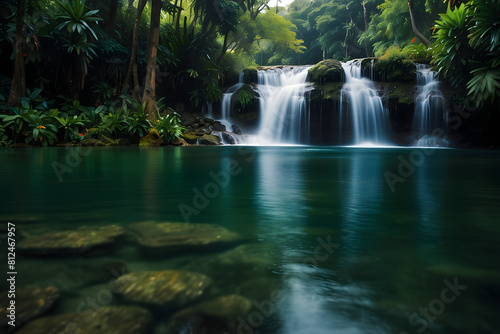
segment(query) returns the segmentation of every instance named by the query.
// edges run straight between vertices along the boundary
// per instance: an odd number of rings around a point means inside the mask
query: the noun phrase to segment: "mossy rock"
[[[199,137],[198,142],[201,145],[221,145],[221,143],[219,139],[215,136],[210,134],[203,134],[203,136]]]
[[[382,57],[375,60],[373,66],[375,81],[397,82],[414,82],[416,75],[416,69],[415,65],[412,61],[407,59],[403,57]]]
[[[60,293],[58,289],[54,287],[48,287],[44,288],[20,288],[16,290],[15,305],[15,313],[16,327],[18,328],[29,321],[46,313],[51,309],[59,298]],[[0,333],[2,328],[5,332],[9,332],[9,328],[13,328],[6,323],[11,320],[8,316],[11,312],[6,308],[10,307],[10,299],[8,295],[6,291],[0,295],[0,314],[1,318],[0,323]]]
[[[126,301],[166,309],[182,308],[198,300],[205,294],[212,283],[212,279],[205,275],[194,272],[179,270],[164,270],[162,271],[156,271],[134,272],[120,276],[117,280],[113,282],[113,287]]]
[[[149,147],[153,147],[160,146],[164,144],[164,141],[156,129],[150,129],[148,133],[143,137],[140,139],[139,146]]]
[[[331,59],[327,59],[318,63],[309,69],[309,80],[316,83],[339,82],[343,82],[343,73],[344,73],[341,62],[337,60]]]
[[[79,230],[51,232],[40,235],[30,236],[20,241],[17,246],[19,251],[26,254],[38,256],[53,255],[59,255],[61,256],[85,254],[105,250],[114,244],[116,238],[122,235],[124,232],[122,227],[114,225],[95,228],[85,227]]]
[[[256,107],[256,103],[257,95],[256,93],[249,84],[245,84],[233,94],[232,99],[233,104],[234,102],[234,109],[237,114],[236,116],[238,117],[242,114],[254,112]]]
[[[42,318],[36,320],[29,323],[15,333],[22,334],[70,333],[89,334],[144,334],[149,333],[152,323],[152,316],[150,312],[144,308],[128,306],[129,307],[116,307],[109,306],[105,307],[101,307],[92,312],[90,309],[83,312],[77,312]]]
[[[107,146],[116,146],[120,145],[120,140],[118,139],[114,139],[107,137],[103,135],[102,138],[102,142]]]
[[[88,138],[90,139],[84,139],[81,141],[81,145],[84,146],[106,146],[106,144],[100,140],[92,138]]]
[[[189,251],[211,248],[218,248],[233,245],[242,238],[236,233],[230,231],[221,226],[213,224],[181,223],[161,223],[145,222],[143,223],[130,224],[129,227],[135,234],[138,242],[144,248],[161,254],[165,254],[165,252],[182,250]]]
[[[314,86],[315,90],[311,91],[311,100],[314,101],[329,100],[336,101],[340,101],[340,93],[342,89],[344,82],[330,82],[322,85],[316,84]]]
[[[192,144],[198,144],[198,140],[199,136],[197,136],[195,132],[184,132],[181,136],[181,138],[187,142],[187,143]]]
[[[383,94],[388,96],[391,101],[395,103],[402,104],[413,105],[415,101],[416,85],[412,83],[404,82],[379,82],[377,83]]]
[[[258,81],[257,69],[255,68],[247,68],[242,70],[243,74],[243,82],[246,84],[257,83]]]

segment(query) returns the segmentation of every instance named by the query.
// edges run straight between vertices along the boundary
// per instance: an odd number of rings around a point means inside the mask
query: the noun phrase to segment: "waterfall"
[[[373,81],[361,76],[361,60],[354,60],[342,64],[345,73],[346,81],[341,91],[341,114],[339,123],[341,128],[351,127],[353,134],[353,141],[354,145],[367,145],[365,144],[385,145],[389,144],[388,136],[388,130],[389,116],[388,111],[383,105],[382,101],[375,88]],[[344,120],[343,114],[347,115]]]
[[[236,84],[228,88],[226,92],[223,95],[221,105],[221,118],[219,121],[226,126],[227,129],[230,130],[232,124],[230,120],[231,108],[232,97],[234,93],[240,89],[244,84],[244,73],[242,70],[239,75],[239,82]]]
[[[444,126],[440,116],[444,113],[444,98],[439,89],[438,73],[431,70],[429,65],[423,64],[416,64],[417,86],[417,94],[415,100],[415,109],[413,121],[413,130],[418,139],[416,146],[447,146],[446,140],[432,137],[431,134],[433,130]]]
[[[307,82],[308,71],[310,66],[306,67],[288,67],[265,70],[258,70],[258,85],[257,90],[260,96],[260,110],[261,118],[257,141],[260,143],[267,144],[307,144],[309,141],[309,132],[310,122],[309,105],[306,97],[306,93],[312,85]]]

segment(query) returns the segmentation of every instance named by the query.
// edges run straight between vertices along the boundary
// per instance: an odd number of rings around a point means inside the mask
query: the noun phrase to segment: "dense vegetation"
[[[247,66],[282,64],[313,64],[327,58],[343,60],[362,57],[377,56],[418,59],[432,63],[456,90],[457,100],[469,101],[489,113],[500,98],[500,0],[443,1],[439,0],[296,0],[287,7],[273,7],[269,0],[106,0],[5,0],[0,7],[0,59],[3,65],[0,81],[0,140],[4,144],[15,142],[50,145],[63,142],[77,142],[85,133],[86,129],[93,129],[112,138],[132,138],[134,143],[153,127],[171,141],[182,131],[177,113],[199,109],[208,102],[219,102],[223,87],[236,80],[238,71]]]

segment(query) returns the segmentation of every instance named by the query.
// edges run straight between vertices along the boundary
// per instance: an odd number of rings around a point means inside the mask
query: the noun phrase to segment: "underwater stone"
[[[108,247],[112,245],[117,237],[123,234],[123,228],[116,225],[111,225],[95,228],[85,227],[80,230],[52,232],[34,236],[30,236],[20,241],[17,246],[20,252],[32,255],[67,255],[84,254],[96,250]]]
[[[112,285],[123,297],[126,301],[166,308],[178,308],[183,307],[197,300],[203,296],[212,283],[212,279],[205,275],[194,272],[179,270],[166,270],[158,271],[134,272],[120,276]]]
[[[142,223],[129,224],[129,228],[135,232],[137,241],[140,245],[148,249],[153,250],[165,251],[172,250],[190,250],[203,249],[209,247],[226,246],[240,241],[241,237],[236,233],[230,231],[221,226],[213,224],[179,223],[161,223],[146,222]]]
[[[44,288],[20,288],[15,291],[15,320],[16,328],[20,327],[29,321],[47,312],[51,309],[58,299],[60,294],[59,289],[52,287],[48,287]],[[9,333],[9,328],[14,328],[6,323],[11,320],[7,317],[10,311],[6,309],[10,306],[10,298],[8,298],[8,293],[6,291],[0,295],[0,332],[4,331]]]
[[[59,333],[99,334],[137,334],[148,333],[152,323],[152,316],[148,310],[138,307],[109,307],[102,307],[89,314],[91,309],[81,312],[71,313],[48,317],[41,318],[31,322],[17,332],[19,334],[36,334]]]

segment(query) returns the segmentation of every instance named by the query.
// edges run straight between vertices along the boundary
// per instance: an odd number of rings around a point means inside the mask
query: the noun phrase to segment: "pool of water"
[[[243,320],[239,332],[296,334],[303,333],[500,333],[500,152],[467,150],[410,148],[298,147],[233,147],[99,148],[73,148],[21,149],[0,151],[0,224],[15,223],[18,233],[25,236],[84,226],[119,224],[126,228],[129,224],[146,221],[163,222],[189,222],[218,224],[245,237],[244,245],[215,252],[180,254],[151,257],[139,252],[133,240],[125,238],[113,252],[99,256],[61,258],[18,256],[17,286],[57,286],[61,291],[61,299],[53,313],[75,312],[81,302],[106,285],[106,280],[93,272],[103,271],[107,263],[123,263],[129,271],[176,269],[200,271],[212,277],[220,293],[235,293],[250,299],[257,307],[259,316]],[[160,333],[168,315],[156,316],[154,333]],[[115,297],[110,304],[123,303]],[[238,260],[223,262],[224,257]]]

